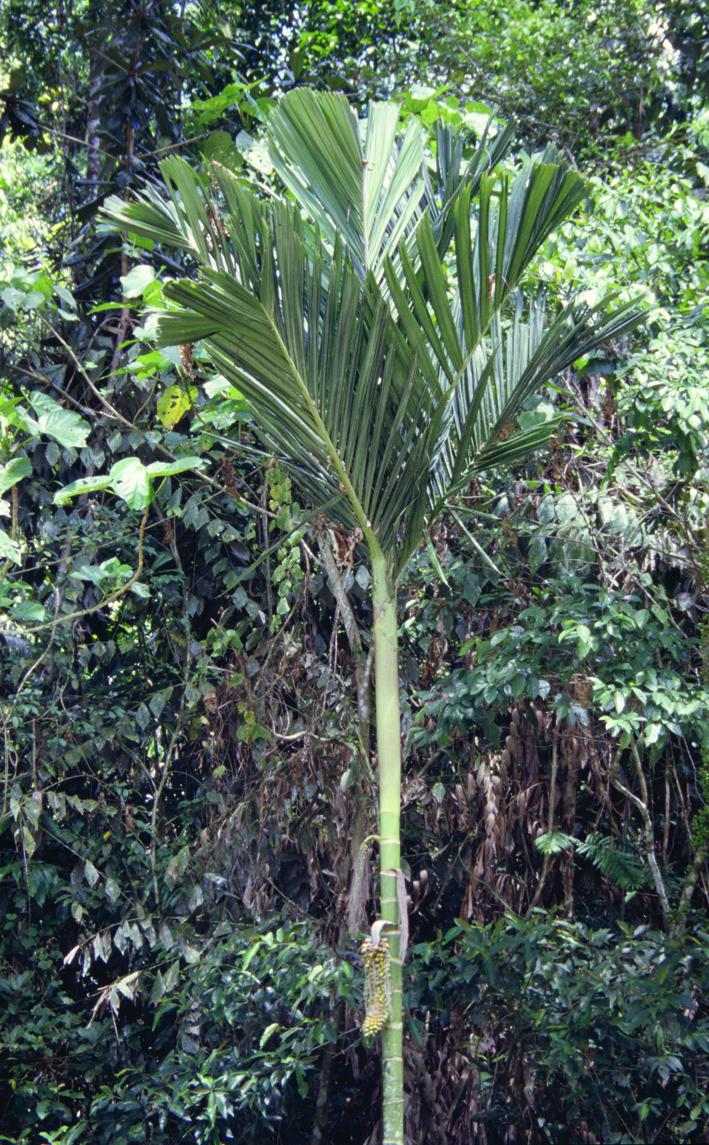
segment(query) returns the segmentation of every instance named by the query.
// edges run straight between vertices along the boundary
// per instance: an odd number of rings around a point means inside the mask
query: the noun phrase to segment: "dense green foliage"
[[[707,611],[709,462],[706,316],[709,158],[701,7],[683,2],[401,3],[126,4],[108,27],[105,5],[75,0],[56,16],[44,5],[10,0],[0,9],[0,594],[3,763],[0,829],[0,1140],[22,1143],[376,1143],[377,1051],[361,1042],[362,969],[345,921],[352,868],[370,821],[375,774],[354,683],[366,698],[370,578],[350,537],[311,515],[306,490],[259,453],[250,413],[237,389],[207,371],[202,354],[159,349],[144,304],[161,306],[163,280],[185,268],[179,258],[137,243],[124,249],[94,221],[104,198],[156,178],[156,161],[177,145],[198,166],[206,154],[270,188],[274,182],[258,138],[276,98],[295,83],[333,86],[361,99],[391,94],[432,133],[438,120],[479,132],[491,106],[514,118],[529,152],[552,141],[577,158],[590,189],[572,222],[539,252],[527,285],[544,284],[552,310],[580,287],[592,304],[611,289],[646,292],[653,309],[642,332],[603,344],[521,414],[522,429],[567,413],[547,452],[498,475],[481,471],[417,551],[401,594],[405,755],[403,830],[412,945],[406,967],[410,1139],[429,1143],[708,1140],[707,869],[709,776]],[[55,493],[75,480],[86,484],[79,498],[57,505]]]

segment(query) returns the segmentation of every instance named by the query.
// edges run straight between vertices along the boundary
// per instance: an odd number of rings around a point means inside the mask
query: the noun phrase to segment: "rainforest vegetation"
[[[704,10],[692,0],[59,0],[0,0],[0,1141],[20,1145],[431,1145],[709,1142],[709,269],[709,75]]]

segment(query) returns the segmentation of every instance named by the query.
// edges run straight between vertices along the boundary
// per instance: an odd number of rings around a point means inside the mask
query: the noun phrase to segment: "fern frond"
[[[553,855],[567,850],[575,845],[578,840],[560,830],[556,829],[538,836],[534,841],[535,847],[540,851],[542,855]]]
[[[577,852],[586,858],[614,885],[626,891],[636,891],[648,884],[648,873],[646,867],[636,853],[616,845],[613,839],[598,832],[591,832],[585,840],[577,842]]]

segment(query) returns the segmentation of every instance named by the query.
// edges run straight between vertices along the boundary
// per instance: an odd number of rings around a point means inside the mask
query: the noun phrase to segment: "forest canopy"
[[[709,1141],[707,849],[709,845],[709,421],[708,348],[709,128],[706,33],[700,5],[682,0],[560,0],[221,2],[3,0],[0,9],[0,712],[3,744],[0,831],[0,1141],[44,1145],[419,1144]],[[388,1119],[401,955],[405,1132]],[[401,757],[400,792],[385,777]]]

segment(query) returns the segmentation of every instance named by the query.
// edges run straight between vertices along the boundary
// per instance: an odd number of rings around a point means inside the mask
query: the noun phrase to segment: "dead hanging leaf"
[[[117,1016],[119,1014],[121,997],[134,1002],[139,989],[142,971],[134,971],[101,988],[98,993],[98,998],[93,1008],[89,1025],[91,1025],[96,1017],[104,1007],[108,1006],[112,1014]]]
[[[179,385],[171,385],[162,393],[157,402],[157,416],[161,423],[168,429],[174,428],[182,418],[194,405],[197,395],[197,389],[193,386],[184,387]]]
[[[397,877],[397,895],[399,918],[400,940],[400,949],[399,958],[402,966],[405,960],[409,939],[408,904],[406,891],[405,878],[403,873],[400,869],[396,871]]]
[[[188,343],[179,346],[179,350],[181,366],[184,374],[192,383],[194,380],[193,345]],[[218,211],[215,220],[218,218]],[[223,225],[221,229],[223,234]]]
[[[365,839],[359,849],[355,860],[351,886],[348,903],[348,931],[351,936],[355,936],[365,926],[365,909],[370,887],[369,839]]]

